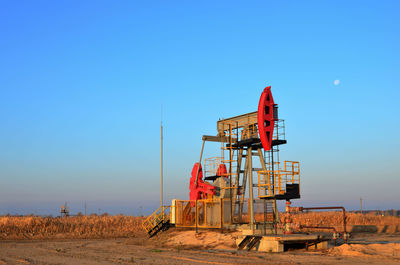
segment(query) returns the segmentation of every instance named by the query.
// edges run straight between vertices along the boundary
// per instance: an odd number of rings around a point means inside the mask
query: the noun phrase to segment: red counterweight
[[[227,169],[225,164],[220,164],[217,170],[217,171],[216,175],[219,176],[227,177]]]
[[[264,90],[261,95],[258,107],[257,117],[259,134],[262,145],[265,151],[270,150],[272,145],[272,140],[275,122],[273,112],[274,102],[271,91],[271,86],[267,86]]]
[[[199,171],[197,179],[197,185],[196,182],[196,177],[198,169],[199,164],[195,163],[191,173],[190,184],[189,189],[190,187],[190,200],[195,200],[204,199],[206,198],[206,194],[215,195],[215,187],[203,181],[203,176],[201,164]]]

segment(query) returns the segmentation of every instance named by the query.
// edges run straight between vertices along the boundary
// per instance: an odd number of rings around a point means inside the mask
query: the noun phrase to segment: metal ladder
[[[262,237],[263,236],[248,235],[246,236],[245,236],[243,240],[242,240],[238,246],[238,250],[241,250],[245,248],[246,246],[246,250],[249,251],[261,241]]]
[[[170,221],[169,214],[166,213],[170,210],[170,206],[160,206],[155,212],[145,219],[142,225],[143,229],[146,231],[150,238],[154,236],[160,232],[161,231],[165,231],[169,229],[170,227]]]

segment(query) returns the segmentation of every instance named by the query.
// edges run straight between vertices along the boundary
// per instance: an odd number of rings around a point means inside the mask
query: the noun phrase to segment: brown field
[[[306,225],[315,225],[324,224],[336,226],[339,226],[343,224],[343,217],[342,212],[336,211],[338,212],[315,212],[296,214],[293,215],[293,221],[296,223],[300,223]],[[346,213],[348,225],[375,225],[379,226],[384,225],[388,225],[393,226],[400,225],[400,218],[393,216],[382,216],[371,214],[350,213]]]
[[[6,216],[0,217],[0,239],[11,239],[15,240],[28,239],[83,239],[88,238],[92,239],[101,238],[109,238],[132,237],[142,230],[141,225],[145,217],[120,216],[111,216],[105,215],[103,216],[78,216],[62,218],[43,217],[31,216],[22,217]]]
[[[115,216],[103,215],[105,216],[78,216],[63,218],[42,217],[34,216],[17,217],[15,216],[0,216],[0,240],[44,239],[94,239],[111,238],[132,237],[143,231],[141,225],[145,217],[141,217],[125,216],[121,215]],[[371,214],[347,213],[347,227],[350,232],[353,225],[374,225],[378,227],[387,226],[387,231],[390,233],[400,232],[400,218],[391,216],[380,216]],[[343,218],[341,212],[312,212],[312,213],[293,214],[293,222],[309,226],[314,225],[324,226],[328,225],[337,227],[338,231],[342,231]]]
[[[221,234],[217,231],[201,231],[197,234],[193,231],[174,229],[162,233],[149,240],[140,227],[144,217],[117,216],[81,216],[62,218],[49,218],[30,216],[24,217],[4,216],[0,217],[0,264],[157,264],[367,264],[400,264],[400,234],[397,230],[400,226],[400,218],[387,216],[365,215],[348,213],[348,227],[355,225],[368,225],[396,227],[390,230],[380,230],[376,233],[354,234],[349,243],[327,250],[310,251],[296,250],[278,254],[252,251],[237,251],[234,242],[236,234],[225,233]],[[293,215],[294,222],[309,225],[329,225],[341,228],[342,222],[342,212],[316,212]]]
[[[400,218],[393,216],[382,216],[371,214],[350,213],[346,213],[346,220],[347,224],[346,226],[347,232],[353,231],[354,226],[375,226],[377,231],[391,234],[395,233],[400,232]],[[294,223],[301,224],[307,226],[331,226],[335,227],[338,232],[343,232],[343,216],[342,212],[312,212],[308,213],[294,214],[292,217]],[[305,229],[301,231],[311,231]]]

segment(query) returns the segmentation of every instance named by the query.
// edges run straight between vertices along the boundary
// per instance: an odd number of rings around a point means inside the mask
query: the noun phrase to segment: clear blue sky
[[[68,201],[73,211],[83,211],[83,202],[87,201],[89,211],[106,211],[113,213],[139,214],[140,205],[148,212],[158,205],[159,198],[159,161],[160,107],[162,103],[165,128],[165,165],[166,199],[188,197],[189,174],[193,164],[198,158],[203,134],[216,134],[216,123],[218,119],[256,110],[260,93],[267,84],[272,86],[274,98],[280,107],[280,116],[285,119],[288,144],[281,149],[281,159],[300,160],[302,169],[302,200],[294,201],[294,205],[344,205],[350,209],[358,208],[360,195],[365,199],[365,207],[371,209],[399,208],[400,92],[400,5],[398,1],[58,1],[1,1],[0,9],[0,212],[56,214],[61,204]]]

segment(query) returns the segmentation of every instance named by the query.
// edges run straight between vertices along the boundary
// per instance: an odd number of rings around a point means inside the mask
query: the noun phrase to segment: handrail
[[[165,220],[169,218],[167,216],[165,212],[171,208],[171,206],[160,206],[159,208],[145,219],[142,224],[142,228],[147,232],[150,230],[158,223],[162,220],[164,221]]]
[[[257,172],[259,181],[258,183],[259,191],[259,197],[272,197],[276,195],[285,193],[286,188],[285,184],[300,184],[300,169],[299,162],[295,161],[284,161],[284,169],[279,168],[274,170],[262,170]]]

